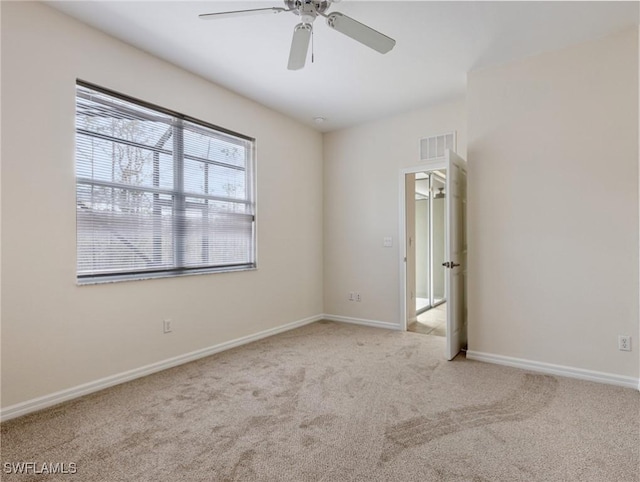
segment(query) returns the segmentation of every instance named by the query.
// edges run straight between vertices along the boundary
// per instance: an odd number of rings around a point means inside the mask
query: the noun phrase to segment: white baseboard
[[[87,383],[30,400],[6,407],[0,411],[0,420],[4,421],[21,416],[67,401],[119,384],[139,378],[221,352],[312,323],[324,319],[323,314],[310,317],[256,333],[171,358]]]
[[[613,385],[632,388],[640,390],[640,380],[635,378],[608,373],[541,362],[468,350],[465,355],[467,359],[524,369],[532,371],[578,379],[591,381]]]
[[[393,323],[374,320],[363,319],[329,314],[324,314],[324,319],[326,320],[361,325],[379,328],[389,329],[394,330],[400,330],[401,326],[397,324]]]

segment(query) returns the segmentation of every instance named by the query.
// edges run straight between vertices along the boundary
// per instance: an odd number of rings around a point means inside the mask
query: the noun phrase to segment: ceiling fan
[[[329,27],[383,54],[389,52],[395,45],[395,40],[339,12],[326,13],[333,2],[338,0],[283,0],[286,8],[278,7],[262,8],[232,11],[209,13],[198,15],[202,19],[215,19],[260,14],[290,12],[300,17],[300,22],[295,26],[293,35],[288,64],[288,70],[298,70],[304,67],[313,29],[312,25],[317,16],[325,17]]]

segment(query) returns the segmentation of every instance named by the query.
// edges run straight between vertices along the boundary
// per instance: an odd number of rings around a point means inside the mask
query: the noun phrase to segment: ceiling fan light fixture
[[[324,13],[330,6],[333,0],[284,0],[285,5],[289,11],[297,15],[314,12],[320,14]]]

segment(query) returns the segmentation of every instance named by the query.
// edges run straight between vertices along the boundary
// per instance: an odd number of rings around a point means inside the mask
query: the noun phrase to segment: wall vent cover
[[[449,133],[428,137],[420,139],[420,161],[437,159],[443,157],[445,154],[445,149],[449,149],[454,152],[456,152],[456,134],[455,131]]]

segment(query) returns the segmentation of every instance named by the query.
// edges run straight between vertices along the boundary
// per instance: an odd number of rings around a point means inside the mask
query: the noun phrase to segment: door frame
[[[399,285],[400,315],[400,326],[403,331],[407,331],[407,301],[406,294],[407,286],[406,279],[407,275],[406,260],[406,196],[405,182],[407,174],[415,174],[421,172],[425,172],[446,169],[447,165],[446,158],[444,157],[418,165],[400,170],[399,179],[399,231],[398,235],[399,257],[399,273],[400,281]]]

